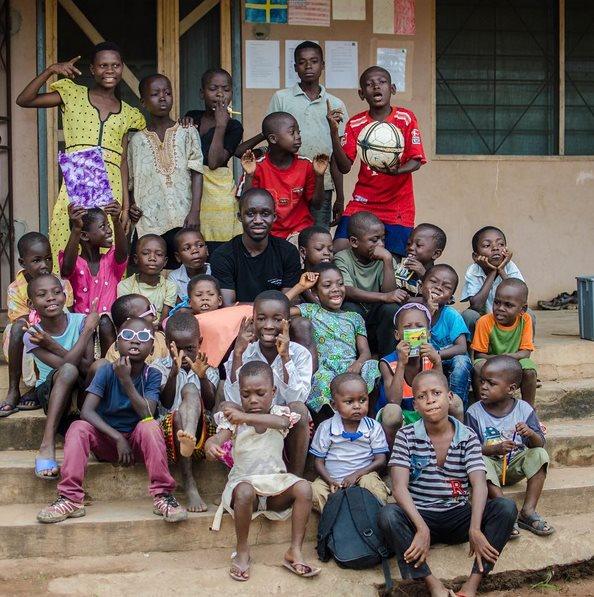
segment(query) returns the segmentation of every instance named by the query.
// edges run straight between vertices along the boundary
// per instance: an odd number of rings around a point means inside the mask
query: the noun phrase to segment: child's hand
[[[301,276],[299,281],[299,285],[304,291],[309,290],[314,287],[317,282],[319,277],[319,273],[309,272],[304,272]]]
[[[336,493],[340,488],[341,490],[341,485],[337,482],[334,480],[332,480],[329,484],[330,493]]]
[[[346,488],[354,486],[358,481],[361,476],[358,472],[354,472],[343,479],[341,486],[342,488]]]
[[[473,257],[474,261],[485,270],[490,270],[497,271],[498,267],[491,263],[486,256],[478,255],[474,256]]]
[[[437,300],[437,296],[433,293],[429,292],[429,293],[426,299],[427,305],[427,306],[432,317],[432,319],[437,312],[439,308],[439,305]]]
[[[313,166],[315,174],[319,176],[323,176],[328,168],[330,159],[328,155],[324,154],[317,154],[313,159]]]
[[[227,124],[231,116],[228,109],[228,105],[222,100],[215,102],[213,110],[214,114],[215,126],[221,128],[226,129]]]
[[[87,209],[79,205],[69,203],[68,208],[68,212],[69,218],[72,224],[72,229],[80,232],[83,227],[83,217],[86,213]]]
[[[129,220],[134,224],[137,224],[140,219],[143,215],[143,211],[135,204],[131,204],[128,211]]]
[[[419,356],[428,358],[431,363],[435,366],[441,364],[441,358],[438,353],[436,349],[429,343],[425,343],[420,346],[419,351]]]
[[[200,379],[206,379],[206,373],[209,367],[208,358],[206,354],[201,352],[198,352],[196,359],[193,363],[190,358],[186,356],[184,357],[184,361],[198,377]]]
[[[426,272],[426,268],[422,265],[423,264],[414,257],[408,257],[403,260],[403,265],[408,269],[416,273],[418,278],[423,278]]]
[[[360,375],[363,364],[363,363],[358,360],[356,360],[348,367],[347,372],[355,374]]]
[[[507,247],[505,247],[503,251],[504,257],[504,258],[497,268],[500,272],[504,270],[507,265],[511,260],[513,256],[513,252]]]
[[[90,312],[86,316],[84,324],[83,330],[90,331],[94,331],[97,327],[99,323],[100,316],[97,310],[98,306],[99,297],[95,297],[92,302],[90,308]]]
[[[330,105],[330,101],[327,99],[327,113],[326,117],[329,125],[331,134],[338,133],[338,125],[343,121],[344,115],[342,109],[332,109]]]
[[[234,351],[238,354],[243,354],[247,348],[250,343],[254,341],[253,321],[253,317],[243,317],[235,344]]]
[[[527,438],[531,437],[536,433],[524,422],[519,422],[518,424],[517,422],[515,429],[518,434],[522,437]]]
[[[385,161],[382,168],[370,168],[377,172],[389,175],[397,175],[400,165],[400,160],[396,160],[398,161],[390,167]]]
[[[104,212],[111,217],[114,221],[119,218],[122,211],[121,205],[117,201],[113,201],[107,205],[103,207]]]
[[[131,366],[130,362],[129,357],[123,357],[121,356],[113,365],[116,375],[121,383],[123,384],[131,379]]]
[[[402,339],[398,344],[396,348],[397,353],[398,357],[398,362],[404,366],[408,363],[410,356],[410,345]]]
[[[207,440],[204,447],[205,454],[206,460],[216,461],[221,459],[225,454],[220,445],[217,442],[215,435]]]
[[[402,303],[408,300],[409,296],[407,292],[403,289],[397,289],[391,292],[383,293],[383,302],[389,304],[398,303]]]
[[[493,564],[498,560],[499,553],[489,542],[480,529],[469,529],[469,557],[474,555],[480,572],[484,572],[483,561],[489,562]]]
[[[128,442],[124,436],[120,434],[120,436],[116,442],[116,447],[118,454],[118,460],[119,464],[125,467],[132,465],[134,463],[133,454],[132,450]]]
[[[37,346],[42,348],[46,348],[51,344],[52,340],[51,336],[37,325],[31,324],[28,322],[24,322],[23,327],[24,331],[29,334],[30,341]]]
[[[172,361],[172,367],[173,375],[177,376],[177,374],[181,368],[184,361],[185,356],[183,351],[178,351],[175,341],[172,341],[169,346],[169,350]]]
[[[255,172],[257,164],[256,159],[254,154],[251,150],[247,150],[241,157],[241,164],[244,171],[246,175],[253,175]]]
[[[186,216],[183,224],[183,228],[186,228],[196,230],[200,230],[200,216],[199,211],[193,211],[195,212],[190,211]]]
[[[516,449],[517,449],[518,445],[514,442],[510,440],[504,440],[493,445],[493,450],[495,455],[504,456]]]
[[[369,254],[369,258],[372,260],[391,260],[393,259],[392,255],[389,250],[388,250],[383,246],[375,245],[370,249]]]
[[[278,354],[284,359],[289,359],[289,345],[290,341],[289,332],[289,324],[288,320],[284,319],[282,321],[281,333],[277,336],[276,341],[276,346]]]
[[[188,128],[193,127],[195,123],[193,118],[189,116],[183,116],[185,117],[181,117],[178,119],[178,123],[184,128]]]
[[[238,409],[229,407],[223,408],[223,413],[227,421],[233,425],[240,425],[244,423],[246,419],[246,414],[242,411]]]
[[[404,553],[404,559],[407,564],[413,564],[416,569],[425,562],[428,556],[430,547],[430,533],[428,528],[426,528],[417,531],[414,536],[411,544],[408,549]]]
[[[55,63],[49,66],[47,70],[56,75],[61,75],[66,77],[70,79],[74,79],[76,75],[82,75],[81,71],[73,65],[82,57],[79,55],[67,62]]]

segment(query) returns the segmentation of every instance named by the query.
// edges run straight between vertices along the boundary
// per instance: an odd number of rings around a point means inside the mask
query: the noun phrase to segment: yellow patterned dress
[[[101,121],[99,111],[90,103],[88,87],[76,84],[71,79],[62,79],[50,85],[50,89],[59,93],[62,100],[61,110],[65,144],[67,153],[78,151],[92,147],[100,146],[103,151],[103,156],[114,198],[121,203],[122,199],[121,163],[123,150],[123,138],[129,131],[145,129],[146,125],[144,118],[139,110],[122,101],[120,103],[120,110],[109,114],[105,120]],[[55,267],[58,267],[58,252],[65,249],[70,233],[67,208],[69,202],[65,185],[62,184],[52,215],[50,226],[50,240],[53,253]]]

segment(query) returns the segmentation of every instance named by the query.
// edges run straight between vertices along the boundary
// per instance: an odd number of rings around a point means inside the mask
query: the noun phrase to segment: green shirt
[[[379,260],[373,260],[366,264],[360,262],[356,257],[351,248],[348,248],[338,252],[335,257],[335,263],[342,273],[345,286],[349,286],[370,292],[381,292],[381,288],[383,283],[383,261]]]

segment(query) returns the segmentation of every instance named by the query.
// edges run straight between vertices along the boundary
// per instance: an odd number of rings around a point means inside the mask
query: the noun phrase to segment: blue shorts
[[[406,249],[408,240],[413,228],[399,225],[387,224],[384,221],[385,231],[385,247],[393,254],[403,257],[407,255]],[[348,238],[348,232],[347,232],[350,216],[342,216],[338,222],[334,236],[334,239],[341,238]]]

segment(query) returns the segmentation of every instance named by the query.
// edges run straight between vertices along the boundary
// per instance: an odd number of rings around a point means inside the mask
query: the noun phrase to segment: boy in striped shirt
[[[417,423],[403,427],[397,434],[390,462],[393,491],[397,505],[388,504],[380,513],[379,524],[397,558],[402,578],[423,580],[432,597],[452,595],[439,579],[432,574],[426,561],[431,543],[459,544],[469,540],[471,552],[475,557],[472,573],[458,594],[470,597],[475,595],[484,574],[490,571],[509,538],[517,515],[517,510],[513,501],[506,498],[499,498],[487,501],[486,469],[482,457],[481,445],[475,433],[452,417],[448,417],[448,408],[453,396],[443,373],[433,370],[418,373],[413,383],[414,406],[422,418]],[[469,486],[473,488],[469,499]]]

